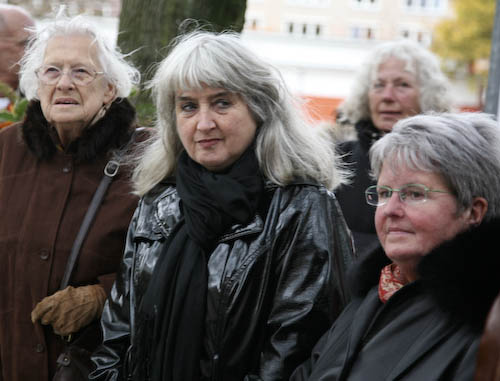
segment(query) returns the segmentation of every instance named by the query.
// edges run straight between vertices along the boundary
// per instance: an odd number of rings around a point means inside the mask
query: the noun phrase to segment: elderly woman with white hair
[[[348,300],[349,294],[344,285],[344,267],[350,262],[352,253],[348,230],[331,189],[344,181],[344,171],[338,166],[334,148],[300,117],[279,74],[245,47],[237,35],[230,33],[217,34],[197,31],[180,37],[167,57],[160,64],[153,80],[153,92],[157,108],[158,134],[146,148],[134,172],[135,190],[142,198],[130,225],[122,267],[102,316],[103,346],[92,356],[97,368],[89,377],[94,380],[238,380],[286,380],[297,365],[306,358],[314,343],[328,327]]]
[[[33,380],[50,381],[56,371],[58,355],[65,349],[65,340],[75,337],[85,329],[86,350],[92,352],[100,341],[98,321],[107,295],[111,287],[123,253],[125,234],[138,200],[131,192],[126,171],[120,170],[108,187],[87,233],[82,235],[83,241],[77,251],[75,243],[78,233],[96,190],[103,179],[105,166],[119,151],[127,146],[135,130],[135,110],[126,99],[138,77],[138,71],[127,63],[118,51],[110,47],[99,31],[79,17],[72,19],[60,17],[34,32],[21,63],[20,88],[30,101],[24,121],[0,130],[0,264],[3,272],[0,281],[0,380],[19,381]],[[72,247],[78,255],[74,269],[64,289],[60,289]]]
[[[356,78],[350,94],[340,108],[341,121],[354,125],[357,139],[343,142],[338,147],[339,152],[354,171],[352,182],[339,188],[336,193],[348,225],[353,234],[355,249],[361,256],[378,244],[373,220],[374,212],[364,201],[364,189],[374,183],[369,174],[370,168],[368,152],[372,144],[385,134],[391,131],[394,124],[402,118],[431,111],[436,112],[449,111],[451,105],[448,81],[441,71],[437,57],[420,45],[409,40],[401,40],[382,43],[369,53]]]
[[[500,288],[500,257],[497,252],[500,220],[500,130],[496,121],[489,115],[464,113],[414,116],[397,122],[392,131],[376,142],[370,150],[370,159],[377,184],[366,188],[366,202],[375,209],[375,226],[382,247],[357,261],[348,277],[354,298],[313,350],[311,358],[297,369],[291,377],[292,381],[307,380],[401,380],[410,381],[433,380],[473,380],[479,340],[488,311]]]

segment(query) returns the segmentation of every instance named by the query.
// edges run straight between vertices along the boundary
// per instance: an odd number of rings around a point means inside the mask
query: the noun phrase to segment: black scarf
[[[263,192],[263,183],[253,145],[224,173],[210,172],[194,161],[184,152],[180,155],[176,175],[177,190],[182,202],[182,210],[184,218],[173,230],[157,262],[142,302],[141,311],[144,315],[144,326],[139,328],[145,339],[139,349],[139,361],[143,361],[152,380],[157,381],[189,381],[200,380],[200,362],[203,345],[207,282],[207,263],[210,254],[220,238],[232,225],[248,223],[255,215]]]

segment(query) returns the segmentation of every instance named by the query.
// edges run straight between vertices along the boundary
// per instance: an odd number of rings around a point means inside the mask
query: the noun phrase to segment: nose
[[[381,95],[384,100],[393,100],[394,98],[394,86],[391,84],[387,84],[383,87]]]
[[[215,128],[216,124],[214,119],[212,113],[209,108],[204,107],[200,107],[200,109],[198,113],[197,128],[199,130],[209,130]]]
[[[64,89],[73,88],[74,86],[74,84],[71,78],[69,71],[62,71],[60,76],[56,85],[58,89]]]
[[[389,216],[389,215],[396,216],[402,216],[404,212],[403,207],[404,209],[404,205],[400,198],[399,193],[400,192],[393,191],[391,196],[386,204],[382,205],[377,208],[383,208],[383,211],[384,215]]]

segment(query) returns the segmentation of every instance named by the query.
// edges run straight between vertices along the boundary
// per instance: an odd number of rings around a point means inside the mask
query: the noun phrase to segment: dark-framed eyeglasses
[[[69,70],[63,70],[57,66],[45,65],[37,69],[35,72],[39,80],[43,83],[47,85],[53,85],[57,83],[64,74],[68,74],[75,85],[84,86],[88,85],[95,80],[98,75],[104,74],[104,72],[99,72],[84,66],[80,66],[72,68]]]
[[[385,186],[379,186],[375,185],[368,187],[365,191],[366,202],[370,205],[377,206],[385,205],[389,201],[392,196],[393,192],[398,192],[400,201],[406,204],[418,204],[426,202],[428,198],[428,193],[431,192],[447,194],[452,194],[452,192],[434,189],[432,189],[422,184],[407,184],[398,189]]]

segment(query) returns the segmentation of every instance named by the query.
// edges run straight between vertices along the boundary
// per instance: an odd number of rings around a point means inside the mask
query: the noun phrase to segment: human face
[[[1,53],[0,66],[0,81],[4,82],[14,89],[18,88],[18,72],[19,68],[18,61],[22,58],[30,33],[25,28],[34,26],[33,21],[26,15],[15,9],[6,9],[2,8],[2,14],[5,20],[5,24],[0,35],[0,49]]]
[[[48,85],[39,81],[38,95],[40,100],[43,113],[47,121],[55,127],[63,146],[80,136],[86,126],[87,127],[103,106],[109,103],[114,99],[115,89],[102,75],[97,75],[94,81],[85,86],[75,85],[68,73],[71,68],[82,66],[97,72],[101,71],[96,48],[90,36],[84,35],[71,35],[67,36],[57,36],[50,39],[47,45],[42,65],[50,65],[59,67],[65,72],[54,85]]]
[[[371,120],[377,129],[386,132],[391,131],[393,126],[397,121],[406,117],[420,113],[419,94],[419,88],[416,76],[405,69],[406,63],[394,57],[390,57],[379,66],[375,77],[370,87],[368,95]]]
[[[458,206],[456,198],[453,194],[429,192],[427,201],[417,204],[408,204],[401,202],[398,192],[394,192],[386,204],[377,207],[375,215],[375,224],[378,237],[387,256],[401,268],[402,272],[410,281],[416,279],[416,268],[422,257],[440,244],[465,230],[472,224],[478,222],[470,209],[458,213]],[[400,189],[404,185],[414,183],[422,184],[432,189],[452,192],[440,175],[432,172],[414,171],[403,166],[394,171],[386,159],[377,182],[377,186],[387,186]]]
[[[204,86],[200,89],[179,91],[176,97],[175,106],[177,130],[181,141],[189,157],[210,171],[216,172],[224,170],[236,161],[250,145],[255,138],[257,126],[247,105],[239,95],[220,88],[212,88]]]

